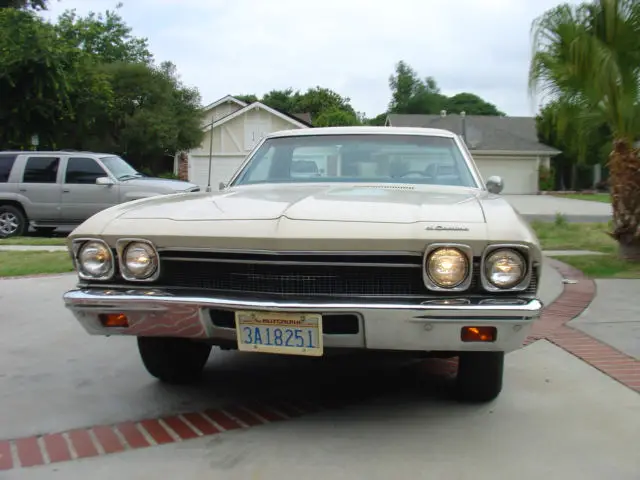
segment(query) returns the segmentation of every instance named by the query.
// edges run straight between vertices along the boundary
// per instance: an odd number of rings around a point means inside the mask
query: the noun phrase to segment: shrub
[[[554,190],[555,184],[555,171],[553,167],[549,168],[540,165],[539,170],[539,191],[550,191]]]

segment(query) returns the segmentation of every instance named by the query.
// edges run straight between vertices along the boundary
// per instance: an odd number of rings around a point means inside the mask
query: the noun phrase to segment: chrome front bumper
[[[398,303],[375,299],[356,303],[344,301],[316,302],[275,301],[226,297],[179,295],[157,290],[110,289],[93,287],[72,290],[64,294],[64,302],[88,333],[97,335],[167,336],[224,341],[235,341],[236,329],[215,326],[210,318],[209,309],[232,311],[243,310],[319,313],[326,315],[355,315],[359,323],[358,334],[323,334],[324,347],[422,351],[511,351],[520,347],[528,335],[532,324],[541,314],[543,306],[540,300],[504,299],[489,298],[481,299],[464,299],[455,303],[445,299]],[[461,341],[461,328],[465,326],[493,326],[497,328],[497,340],[491,343],[465,342]],[[104,327],[100,320],[100,314],[122,313],[127,316],[129,324],[126,328]]]

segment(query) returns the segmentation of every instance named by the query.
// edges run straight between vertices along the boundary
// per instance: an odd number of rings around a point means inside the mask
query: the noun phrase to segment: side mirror
[[[108,177],[100,177],[96,179],[96,183],[97,185],[108,186],[114,185],[114,181],[110,178]]]
[[[490,193],[496,194],[500,194],[504,187],[504,183],[501,177],[497,176],[492,176],[487,179],[486,185],[487,189]]]
[[[224,182],[220,182],[219,185],[219,190],[221,191],[225,189],[226,185]]]

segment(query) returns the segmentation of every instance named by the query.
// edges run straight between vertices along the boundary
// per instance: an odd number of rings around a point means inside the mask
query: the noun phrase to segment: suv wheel
[[[26,229],[26,218],[24,214],[20,209],[15,207],[12,205],[0,205],[0,238],[5,238],[23,235]]]
[[[501,393],[503,382],[504,360],[504,352],[461,352],[459,355],[459,360],[456,384],[457,395],[460,400],[474,402],[487,402],[496,398]]]
[[[212,346],[208,344],[194,341],[183,338],[159,337],[137,337],[138,347],[144,366],[151,375],[168,384],[185,384],[192,383],[198,380],[211,352]]]

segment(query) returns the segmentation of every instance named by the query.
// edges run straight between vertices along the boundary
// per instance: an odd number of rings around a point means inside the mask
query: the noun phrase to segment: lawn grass
[[[0,239],[0,246],[7,245],[16,245],[37,246],[41,245],[50,246],[52,245],[57,246],[64,246],[65,244],[66,238],[62,237],[51,238],[41,237],[12,237],[8,238]]]
[[[531,225],[538,237],[544,250],[585,250],[596,251],[609,254],[615,254],[617,251],[617,242],[608,235],[609,227],[608,223],[573,223],[558,221],[556,222],[532,222]]]
[[[580,255],[554,256],[553,258],[577,268],[590,278],[607,278],[640,279],[640,263],[628,262],[618,258],[618,243],[606,233],[611,229],[607,223],[568,223],[559,221],[554,223],[533,222],[532,227],[540,240],[543,250],[587,250],[604,253],[604,255]]]
[[[74,270],[70,255],[66,252],[8,251],[0,251],[0,277],[8,277],[41,274],[47,274],[71,272]]]
[[[553,257],[558,260],[574,267],[581,271],[590,278],[608,278],[631,279],[640,279],[640,263],[626,261],[619,259],[617,255],[590,255],[568,256]]]
[[[592,201],[604,203],[611,203],[611,198],[609,193],[597,193],[593,194],[579,193],[573,194],[562,194],[554,195],[557,197],[574,199],[581,200]]]

